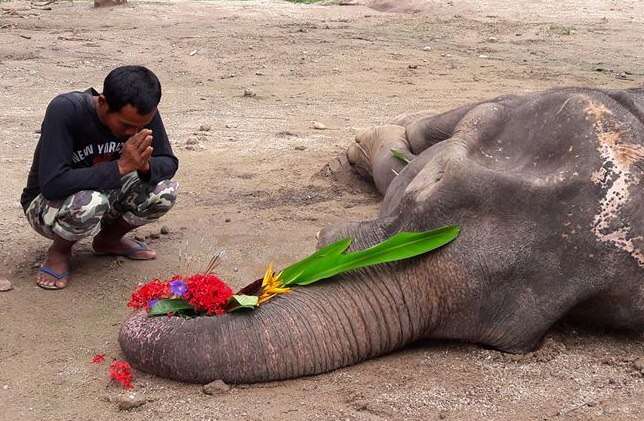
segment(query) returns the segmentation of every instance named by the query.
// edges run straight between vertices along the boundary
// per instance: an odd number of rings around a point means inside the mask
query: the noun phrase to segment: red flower
[[[110,364],[109,371],[110,377],[111,379],[120,383],[124,389],[132,389],[133,387],[132,381],[133,377],[131,370],[131,366],[127,362],[120,360],[115,360]]]
[[[189,277],[186,282],[188,289],[185,295],[186,300],[192,305],[197,312],[205,311],[209,315],[220,315],[224,313],[224,308],[229,299],[233,294],[232,290],[229,286],[216,276],[211,274],[206,275],[200,274]]]
[[[105,354],[97,354],[92,358],[91,363],[94,364],[100,364],[104,362],[105,358]]]
[[[128,303],[128,307],[137,309],[144,308],[148,309],[150,301],[156,299],[163,299],[170,298],[170,290],[168,282],[162,281],[156,279],[140,286],[133,292],[130,300]]]

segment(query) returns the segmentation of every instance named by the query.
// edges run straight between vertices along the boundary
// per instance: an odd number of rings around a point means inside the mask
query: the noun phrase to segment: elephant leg
[[[477,107],[483,104],[499,104],[511,107],[518,102],[525,101],[525,97],[510,95],[498,97],[488,101],[469,104],[438,115],[427,113],[423,116],[409,121],[405,126],[407,133],[407,140],[413,153],[418,154],[436,144],[452,137],[462,119]],[[399,120],[405,121],[404,117]]]
[[[355,137],[355,142],[347,151],[347,159],[357,173],[364,177],[372,179],[379,192],[384,195],[390,183],[406,165],[405,161],[411,161],[414,157],[407,141],[404,127],[392,125],[374,127],[364,131]],[[403,156],[404,161],[394,156],[394,151]]]

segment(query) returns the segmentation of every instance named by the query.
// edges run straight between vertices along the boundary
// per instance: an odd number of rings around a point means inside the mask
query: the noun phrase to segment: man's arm
[[[157,112],[153,120],[148,126],[152,131],[153,141],[153,152],[149,162],[149,168],[147,172],[139,171],[139,176],[143,179],[151,184],[156,184],[162,180],[171,179],[175,174],[178,168],[178,160],[173,153],[170,143],[161,118],[160,114]]]
[[[39,183],[42,195],[49,200],[60,200],[81,190],[104,190],[121,188],[121,178],[116,161],[101,163],[92,167],[72,169],[73,140],[71,129],[71,121],[77,112],[75,104],[65,97],[60,96],[51,101],[48,107],[42,124],[41,131],[39,159]]]

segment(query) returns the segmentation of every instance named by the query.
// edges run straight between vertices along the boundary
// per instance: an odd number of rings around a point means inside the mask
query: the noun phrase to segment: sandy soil
[[[644,356],[644,338],[585,332],[558,325],[538,352],[525,356],[512,356],[462,343],[423,343],[392,355],[323,375],[291,381],[241,387],[216,397],[204,394],[199,386],[178,384],[136,372],[136,395],[148,403],[129,411],[119,411],[117,401],[124,394],[107,382],[106,367],[88,363],[94,354],[105,353],[108,359],[119,358],[118,325],[128,313],[126,299],[138,281],[203,264],[215,249],[227,251],[219,273],[236,287],[256,278],[270,260],[281,266],[314,250],[314,233],[327,224],[373,216],[380,200],[371,189],[344,175],[336,160],[359,128],[378,124],[399,113],[430,108],[440,110],[503,93],[520,93],[563,85],[634,87],[642,82],[644,10],[637,1],[455,1],[407,2],[423,13],[387,13],[361,6],[304,6],[277,1],[135,2],[126,7],[94,10],[86,3],[59,2],[40,10],[25,2],[1,2],[0,9],[0,172],[4,199],[0,204],[0,274],[13,282],[14,290],[0,293],[0,420],[122,420],[308,419],[376,420],[381,419],[644,419],[644,376],[634,368],[633,360]],[[105,74],[116,65],[143,63],[159,74],[165,90],[161,110],[180,161],[181,198],[174,211],[160,223],[140,229],[138,235],[156,237],[162,224],[169,226],[170,234],[149,239],[162,258],[155,262],[140,263],[92,256],[87,241],[77,247],[72,284],[62,292],[48,292],[33,286],[34,268],[41,260],[47,243],[30,230],[18,204],[46,104],[57,93],[100,85]],[[312,121],[323,122],[329,130],[313,130]],[[245,88],[257,95],[243,96]]]

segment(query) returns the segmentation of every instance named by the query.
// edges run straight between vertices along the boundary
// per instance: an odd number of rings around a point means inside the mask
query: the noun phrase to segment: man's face
[[[141,115],[134,106],[127,104],[118,111],[111,111],[104,96],[100,95],[98,99],[98,105],[97,109],[100,119],[119,140],[124,141],[138,132],[151,122],[157,111],[156,109],[147,114]]]

